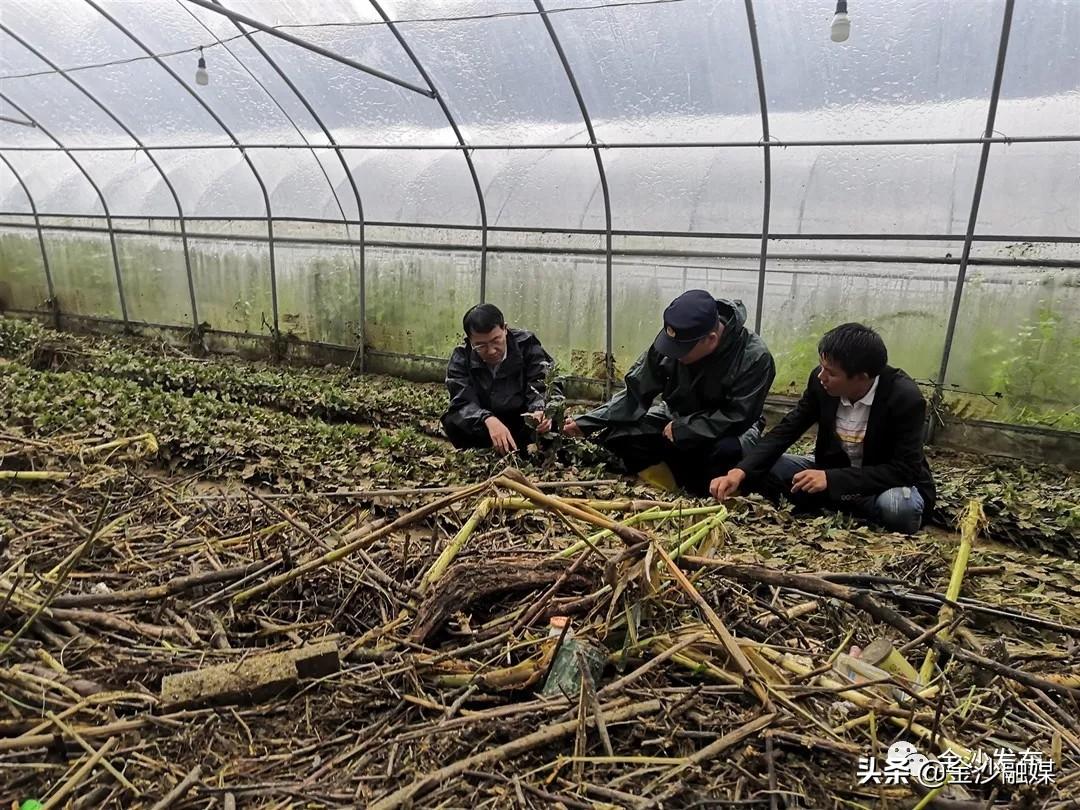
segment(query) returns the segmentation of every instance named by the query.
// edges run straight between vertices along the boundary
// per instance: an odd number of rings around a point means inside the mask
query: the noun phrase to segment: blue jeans
[[[798,471],[815,468],[815,460],[813,455],[784,454],[771,468],[769,475],[781,491],[797,505],[810,508],[825,507],[846,511],[884,526],[887,530],[912,535],[921,527],[923,518],[924,500],[920,492],[913,486],[894,487],[876,495],[859,496],[851,500],[842,501],[830,497],[827,492],[810,495],[803,493],[791,493],[791,481]]]

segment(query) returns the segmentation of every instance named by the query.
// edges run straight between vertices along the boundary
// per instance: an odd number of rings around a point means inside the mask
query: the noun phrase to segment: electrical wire
[[[0,80],[26,78],[118,66],[193,53],[246,38],[243,33],[190,47],[158,53],[62,68],[11,74],[0,74]],[[540,11],[509,11],[472,15],[412,18],[388,21],[392,24],[448,23],[466,21],[479,21],[509,18],[540,16]],[[578,11],[603,10],[641,6],[667,5],[685,2],[690,0],[618,0],[620,1],[601,5],[570,6],[545,10],[548,15]],[[293,29],[348,28],[381,27],[389,24],[380,20],[367,21],[284,24],[272,27],[276,30]],[[255,36],[264,32],[251,31]]]

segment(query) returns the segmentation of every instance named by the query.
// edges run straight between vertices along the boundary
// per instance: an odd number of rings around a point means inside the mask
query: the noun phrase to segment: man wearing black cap
[[[604,405],[588,413],[567,420],[563,431],[572,436],[590,435],[621,458],[630,473],[638,473],[660,463],[666,463],[678,484],[692,491],[707,494],[710,479],[726,473],[760,437],[762,407],[775,375],[774,361],[762,339],[745,327],[746,310],[741,301],[717,299],[705,290],[690,290],[677,297],[664,311],[664,326],[651,346],[625,375],[625,388]]]

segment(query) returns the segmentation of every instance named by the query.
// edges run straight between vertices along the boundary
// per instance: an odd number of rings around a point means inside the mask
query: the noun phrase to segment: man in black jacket
[[[651,346],[625,375],[625,388],[598,409],[565,421],[564,432],[575,437],[595,433],[597,440],[622,460],[629,473],[639,473],[661,463],[666,464],[678,485],[704,495],[712,478],[728,471],[760,437],[762,406],[776,372],[773,359],[762,339],[745,326],[746,311],[741,301],[716,299],[705,290],[690,290],[677,297],[664,311],[664,326]]]
[[[502,312],[492,304],[481,304],[470,309],[463,318],[465,343],[455,348],[448,365],[445,382],[450,396],[449,408],[441,420],[444,431],[456,448],[493,447],[503,454],[525,448],[533,438],[534,431],[525,424],[524,415],[531,414],[540,423],[535,432],[544,433],[551,428],[543,419],[547,374],[554,361],[531,332],[507,327]]]
[[[880,524],[892,531],[915,533],[934,506],[935,486],[923,449],[926,402],[914,381],[901,370],[888,366],[886,345],[873,329],[850,322],[825,333],[818,345],[820,366],[812,372],[799,403],[732,471],[711,481],[710,492],[718,501],[734,494],[747,479],[768,494],[786,493],[797,505],[808,508],[829,507],[850,512]],[[812,456],[789,455],[784,452],[813,425],[817,425],[816,449]]]

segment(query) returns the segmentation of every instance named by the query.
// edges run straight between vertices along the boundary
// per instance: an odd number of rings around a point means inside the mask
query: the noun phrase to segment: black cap
[[[654,342],[654,348],[663,355],[673,359],[680,359],[690,352],[696,343],[715,329],[719,318],[716,299],[708,292],[703,290],[688,290],[672,301],[664,311],[664,326]]]

